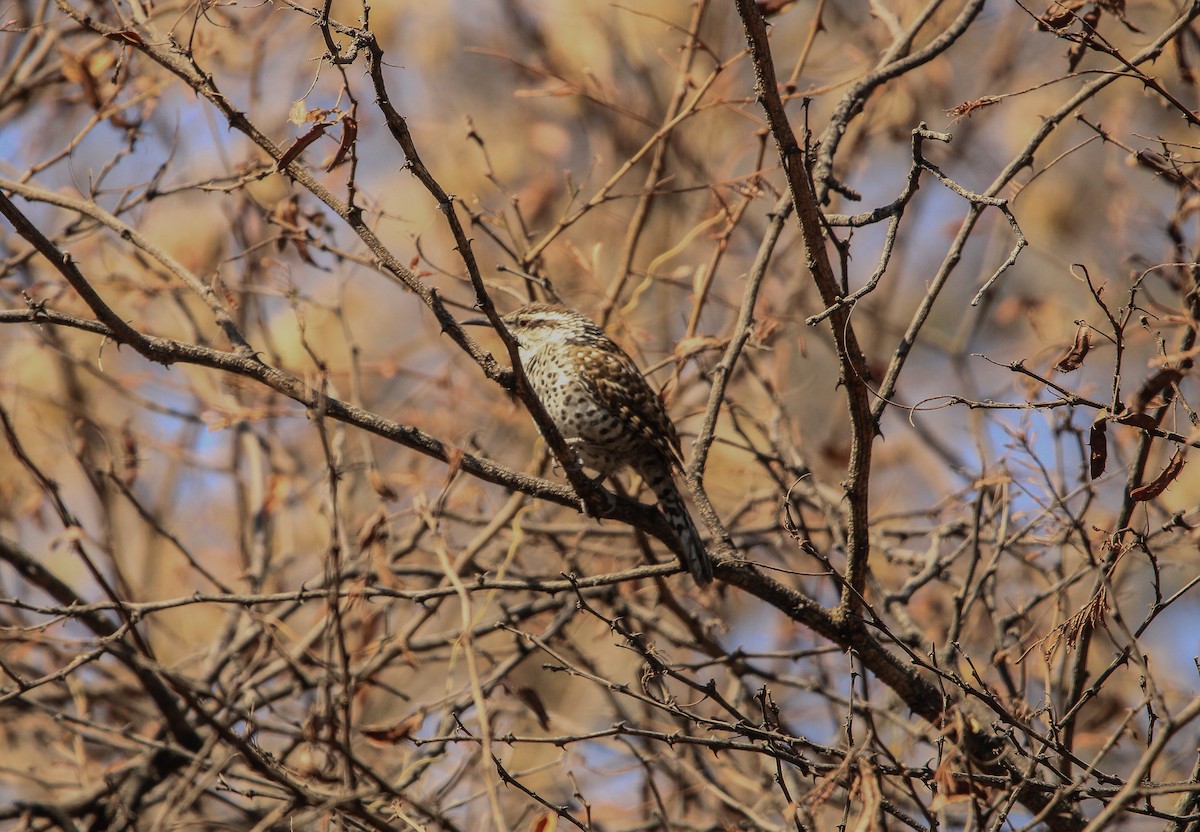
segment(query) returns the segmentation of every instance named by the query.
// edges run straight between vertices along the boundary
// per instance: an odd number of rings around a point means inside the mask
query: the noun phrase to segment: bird
[[[681,543],[682,562],[699,587],[713,580],[713,564],[676,484],[674,474],[684,468],[679,438],[662,402],[630,356],[587,316],[561,305],[533,301],[500,318],[516,342],[525,377],[565,442],[574,450],[583,465],[600,473],[599,480],[631,467],[656,496],[658,506]],[[461,322],[474,325],[490,323],[482,318]]]

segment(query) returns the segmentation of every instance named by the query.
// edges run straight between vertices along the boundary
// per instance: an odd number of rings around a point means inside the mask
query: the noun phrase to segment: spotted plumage
[[[560,306],[533,302],[503,317],[503,321],[517,342],[522,365],[531,386],[565,440],[573,447],[583,464],[607,477],[631,466],[655,494],[660,508],[682,543],[683,562],[699,586],[712,581],[712,563],[672,476],[675,468],[682,468],[679,438],[659,398],[629,356],[588,317]]]

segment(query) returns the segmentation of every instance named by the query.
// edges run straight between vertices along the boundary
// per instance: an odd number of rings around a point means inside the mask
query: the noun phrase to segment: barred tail
[[[675,484],[669,476],[660,481],[655,489],[659,506],[681,543],[681,560],[699,586],[705,586],[713,580],[713,564],[699,533]]]

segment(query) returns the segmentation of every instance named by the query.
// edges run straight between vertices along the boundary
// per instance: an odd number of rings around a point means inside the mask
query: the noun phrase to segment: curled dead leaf
[[[1088,327],[1085,323],[1080,322],[1077,327],[1075,338],[1071,348],[1058,361],[1054,366],[1055,371],[1064,373],[1071,372],[1079,368],[1090,349],[1090,335]]]
[[[1064,0],[1064,2],[1053,2],[1041,16],[1037,17],[1039,28],[1059,31],[1068,27],[1076,19],[1078,10],[1085,4],[1085,0]]]
[[[1160,474],[1152,482],[1134,489],[1130,493],[1130,498],[1135,501],[1146,501],[1156,498],[1161,495],[1172,482],[1179,476],[1185,463],[1186,448],[1181,447],[1176,450],[1168,464]]]

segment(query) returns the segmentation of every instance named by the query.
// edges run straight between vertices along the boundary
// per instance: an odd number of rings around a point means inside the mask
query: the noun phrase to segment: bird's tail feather
[[[674,482],[668,477],[656,491],[659,506],[681,542],[681,561],[699,586],[705,586],[713,580],[713,564],[700,535]]]

